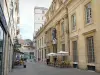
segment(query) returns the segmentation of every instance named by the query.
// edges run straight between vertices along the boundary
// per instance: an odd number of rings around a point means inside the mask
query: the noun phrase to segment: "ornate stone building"
[[[51,5],[50,8],[46,14],[47,20],[46,26],[47,24],[46,32],[46,36],[48,36],[45,38],[49,40],[46,42],[46,45],[50,44],[49,45],[48,47],[47,45],[47,49],[49,53],[52,52],[58,53],[56,52],[63,50],[64,51],[68,51],[68,46],[64,44],[68,44],[68,36],[66,35],[67,25],[68,27],[67,21],[67,17],[68,19],[67,14],[67,9],[65,7],[64,2],[60,0],[55,0],[57,1],[54,0]],[[52,30],[55,29],[55,31]],[[49,38],[46,38],[48,37],[49,35]],[[54,37],[56,38],[53,38]]]
[[[68,26],[67,22],[68,24],[67,19],[68,21],[67,16],[67,9],[65,8],[64,1],[58,0],[53,0],[53,1],[47,13],[46,14],[46,22],[42,28],[40,28],[40,29],[37,33],[36,38],[41,38],[40,34],[41,35],[43,34],[44,37],[45,35],[44,40],[45,38],[45,42],[46,48],[45,46],[46,51],[45,54],[46,52],[45,56],[47,53],[53,52],[57,53],[59,51],[63,49],[64,51],[68,51],[68,46],[65,45],[66,44],[68,45],[68,36],[66,34],[68,31],[67,26]],[[38,40],[37,43],[37,51],[39,47],[38,46]]]
[[[100,61],[99,57],[100,51],[99,52],[100,38],[100,33],[99,35],[100,27],[99,28],[100,20],[100,15],[99,17],[100,9],[99,11],[100,5],[100,1],[98,0],[94,1],[96,0],[53,0],[53,1],[47,13],[46,14],[46,24],[44,26],[42,32],[41,29],[38,31],[39,35],[43,34],[45,35],[46,53],[55,52],[61,51],[61,50],[69,52],[69,59],[71,62],[72,66],[77,68],[84,69],[94,70],[100,72]],[[55,29],[56,31],[56,32],[52,30]]]
[[[38,32],[35,37],[36,41],[36,49],[35,53],[37,54],[34,54],[38,56],[36,56],[37,60],[38,61],[45,61],[46,57],[46,46],[45,42],[46,38],[45,40],[45,34],[44,29],[45,31],[45,26],[43,26],[43,28],[42,26]]]
[[[100,39],[99,40],[100,36],[99,32],[100,30],[99,26],[100,22],[99,20],[100,18],[99,14],[100,12],[99,7],[100,9],[100,1],[98,0],[67,0],[69,1],[65,4],[68,9],[68,13],[69,25],[69,30],[70,46],[70,54],[71,60],[74,65],[72,66],[75,66],[75,63],[79,68],[84,69],[88,69],[98,71],[100,72],[100,61],[99,56],[100,54],[99,49],[100,41],[99,43]]]

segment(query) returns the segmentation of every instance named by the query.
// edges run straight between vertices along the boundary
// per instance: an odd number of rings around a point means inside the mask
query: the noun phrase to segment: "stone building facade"
[[[15,1],[11,0],[0,0],[0,75],[8,75],[8,74],[12,69],[13,50],[14,42],[14,38],[17,37],[17,26],[19,18],[19,14],[18,16],[19,12],[19,3],[18,1],[20,0],[13,0]]]
[[[100,21],[99,22],[100,15],[99,17],[100,9],[99,11],[100,5],[100,1],[98,0],[53,0],[53,1],[49,9],[46,14],[46,23],[37,33],[36,38],[40,38],[42,36],[38,36],[42,34],[45,36],[46,52],[46,53],[55,52],[55,53],[62,50],[65,51],[67,51],[69,56],[68,60],[70,60],[73,67],[76,67],[81,69],[85,69],[94,70],[100,72],[100,61],[99,57],[100,51],[99,53],[100,37],[99,33],[100,29],[99,27]],[[53,35],[53,31],[54,27],[56,30],[56,37],[54,40],[53,38],[55,35]],[[42,29],[44,30],[41,30]]]
[[[34,28],[33,41],[33,45],[35,48],[36,44],[36,39],[34,38],[36,34],[39,29],[39,28],[43,26],[46,20],[46,19],[45,15],[48,9],[44,7],[37,7],[37,5],[34,9]],[[35,55],[36,58],[37,56],[37,54],[36,56],[37,52],[36,50]]]
[[[99,40],[100,42],[99,37],[100,39],[99,30],[100,30],[99,27],[100,22],[99,21],[100,16],[99,15],[100,10],[99,9],[100,1],[98,0],[97,1],[91,0],[68,0],[70,1],[66,3],[66,6],[68,9],[69,26],[69,30],[70,44],[70,55],[71,59],[73,62],[73,64],[76,64],[76,61],[79,68],[86,69],[90,69],[95,70],[100,72],[100,68],[99,64],[100,66],[99,53],[100,55],[99,50],[99,44],[100,46]]]
[[[36,51],[37,55],[36,53],[37,57],[36,55],[37,61],[41,61],[45,62],[46,56],[46,48],[45,39],[46,41],[45,37],[45,33],[40,33],[42,32],[36,34],[38,35],[35,36],[36,42]],[[43,27],[39,30],[43,31],[44,29],[44,27]]]

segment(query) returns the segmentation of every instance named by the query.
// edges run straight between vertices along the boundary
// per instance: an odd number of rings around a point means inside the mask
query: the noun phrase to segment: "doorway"
[[[77,46],[77,41],[73,41],[72,43],[73,47],[73,66],[74,68],[78,68],[78,59]]]

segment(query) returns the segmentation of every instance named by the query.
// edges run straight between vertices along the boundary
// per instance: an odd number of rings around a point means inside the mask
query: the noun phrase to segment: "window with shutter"
[[[91,23],[92,23],[92,14],[91,3],[89,3],[85,6],[86,18],[86,24]]]
[[[77,41],[73,41],[72,44],[73,42],[73,62],[78,62],[78,58],[77,51]]]
[[[71,16],[72,20],[72,30],[76,30],[76,14],[74,14]]]
[[[88,59],[88,63],[94,63],[95,61],[94,49],[94,45],[93,36],[89,37],[87,39],[87,51]]]

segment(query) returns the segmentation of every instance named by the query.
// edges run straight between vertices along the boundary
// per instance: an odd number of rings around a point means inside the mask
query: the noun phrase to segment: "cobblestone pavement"
[[[45,65],[41,63],[29,62],[27,64],[27,68],[23,68],[21,65],[21,67],[17,67],[13,70],[14,71],[8,74],[11,75],[100,75],[100,74],[95,72],[89,71],[85,71],[77,69],[72,68],[68,69],[64,68],[60,69],[62,68],[56,68],[48,66]]]

